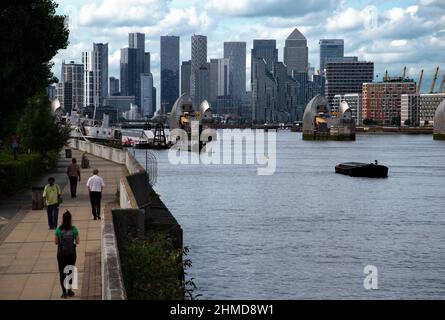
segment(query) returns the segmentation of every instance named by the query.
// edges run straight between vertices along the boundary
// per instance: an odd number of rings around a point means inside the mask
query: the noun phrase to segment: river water
[[[445,142],[432,140],[431,135],[358,135],[356,142],[314,142],[302,141],[301,134],[283,131],[277,134],[277,168],[275,174],[268,176],[257,175],[257,165],[172,165],[168,160],[167,151],[157,151],[158,165],[156,190],[183,228],[184,242],[190,249],[189,258],[194,262],[188,276],[193,278],[203,299],[396,299],[445,298]],[[389,167],[389,179],[354,178],[333,173],[336,163],[351,161],[372,162],[376,159]],[[376,266],[378,290],[364,289],[364,269],[366,265]],[[139,150],[136,157],[145,165],[145,151]]]

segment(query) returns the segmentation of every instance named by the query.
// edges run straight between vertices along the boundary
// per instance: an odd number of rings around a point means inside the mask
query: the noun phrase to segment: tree
[[[60,150],[68,141],[70,133],[70,127],[56,123],[55,117],[51,112],[51,104],[45,92],[41,92],[31,99],[28,102],[24,110],[23,114],[18,123],[17,130],[22,139],[22,145],[25,149],[34,152],[38,152],[46,156],[50,150]]]
[[[0,4],[0,86],[2,103],[0,105],[0,138],[8,137],[15,128],[19,118],[27,104],[27,101],[46,88],[50,84],[57,81],[51,71],[52,66],[51,59],[57,54],[58,50],[66,48],[68,44],[68,36],[69,32],[64,23],[65,16],[56,15],[55,11],[58,5],[50,0],[4,1]]]

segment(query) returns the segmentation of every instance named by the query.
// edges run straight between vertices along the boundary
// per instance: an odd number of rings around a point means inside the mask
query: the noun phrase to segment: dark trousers
[[[58,204],[54,204],[52,205],[48,205],[47,207],[48,225],[50,229],[54,229],[57,227],[58,219]]]
[[[94,218],[100,217],[101,201],[101,192],[95,192],[91,191],[90,194],[90,200],[92,208],[92,213]]]
[[[66,266],[75,266],[76,258],[76,254],[70,255],[63,255],[59,253],[57,255],[58,267],[59,271],[60,283],[63,293],[67,293],[67,289],[64,284],[65,279],[66,277],[74,272],[74,269],[70,270],[67,275],[63,272]],[[72,285],[72,282],[70,281],[69,285]]]
[[[76,176],[69,176],[70,187],[71,197],[76,197],[77,189],[78,177]]]

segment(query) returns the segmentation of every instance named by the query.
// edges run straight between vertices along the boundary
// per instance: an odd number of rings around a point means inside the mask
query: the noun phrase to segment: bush
[[[193,296],[192,291],[196,288],[192,280],[186,282],[183,279],[185,274],[184,270],[192,266],[190,260],[183,260],[182,257],[188,253],[187,247],[183,250],[173,248],[170,241],[163,236],[158,234],[149,239],[129,239],[124,242],[120,254],[125,287],[128,299],[147,300],[183,300],[187,294],[191,299]]]
[[[27,186],[28,184],[35,176],[40,175],[43,168],[42,156],[39,154],[19,154],[17,160],[13,160],[12,155],[4,154],[0,159],[0,194],[6,194],[18,190]]]

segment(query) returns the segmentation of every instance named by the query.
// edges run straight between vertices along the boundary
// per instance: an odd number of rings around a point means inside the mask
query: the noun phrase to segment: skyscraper
[[[199,73],[201,68],[207,68],[207,37],[200,35],[193,35],[191,38],[191,66],[190,89],[190,94],[195,104],[199,106],[202,101],[198,101],[202,98],[196,94],[198,89],[197,84],[198,73]],[[208,95],[208,89],[207,92]]]
[[[126,96],[132,96],[136,97],[137,92],[136,91],[136,73],[137,67],[136,60],[137,50],[134,48],[122,48],[121,51],[120,65],[120,69],[121,95]]]
[[[179,66],[180,44],[180,38],[177,36],[161,36],[160,42],[161,68],[161,104],[165,104],[165,112],[170,112],[175,102],[179,95]]]
[[[153,77],[151,73],[150,74],[146,74],[142,73],[144,74],[140,74],[141,90],[141,95],[140,99],[141,103],[140,108],[141,112],[141,116],[145,118],[149,118],[153,116],[154,114],[153,91]]]
[[[251,51],[251,57],[252,71],[253,69],[253,62],[258,58],[264,59],[266,63],[266,67],[269,72],[272,72],[274,63],[278,62],[278,50],[276,47],[276,40],[253,40],[253,48]],[[252,75],[251,80],[252,82]]]
[[[210,84],[209,77],[210,65],[211,64],[207,63],[203,66],[202,67],[201,66],[196,74],[195,84],[196,82],[196,89],[194,98],[194,102],[197,107],[203,102],[201,101],[208,100],[209,98],[209,82]]]
[[[287,71],[290,76],[295,72],[308,72],[308,52],[307,41],[303,34],[296,28],[295,28],[293,32],[289,35],[285,42],[284,53],[284,62],[287,67]]]
[[[330,106],[334,106],[334,99],[335,95],[340,95],[356,93],[362,93],[362,88],[363,84],[372,82],[374,77],[374,62],[369,62],[360,61],[358,62],[330,62],[326,64],[326,78],[325,95]]]
[[[190,95],[190,90],[191,70],[191,62],[190,60],[188,61],[183,61],[181,67],[181,95],[185,93],[189,95]]]
[[[134,75],[136,103],[139,107],[142,104],[140,99],[141,95],[141,82],[140,84],[141,79],[140,74],[144,73],[145,69],[150,69],[147,65],[145,53],[145,34],[141,33],[129,33],[129,48],[132,48],[136,50],[136,58],[135,65],[136,71]]]
[[[64,60],[62,63],[62,75],[61,79],[63,88],[60,88],[59,94],[63,94],[63,100],[59,95],[59,100],[65,112],[69,112],[73,109],[80,111],[81,107],[83,106],[84,100],[84,65],[76,63],[72,61],[66,64]]]
[[[110,77],[109,80],[109,96],[114,96],[119,94],[120,92],[119,81],[120,80],[114,77]]]
[[[320,74],[324,74],[325,65],[328,59],[336,59],[344,57],[344,39],[319,39],[320,51]],[[335,60],[330,60],[333,62]]]
[[[103,105],[103,101],[108,95],[108,44],[98,43],[93,43],[93,51],[89,52],[83,52],[82,57],[82,62],[84,66],[84,106],[91,106],[98,107]]]
[[[230,91],[234,105],[240,105],[242,101],[246,91],[246,42],[224,42],[224,58],[229,59],[229,64],[230,76],[229,74]]]
[[[216,106],[218,95],[218,63],[219,59],[210,59],[209,80],[209,94],[208,99],[209,103],[213,106]]]

